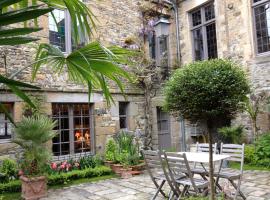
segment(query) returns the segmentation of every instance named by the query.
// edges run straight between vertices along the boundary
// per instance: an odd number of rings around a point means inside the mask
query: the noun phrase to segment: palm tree
[[[88,88],[89,96],[93,89],[101,89],[108,103],[113,101],[108,84],[108,80],[114,81],[123,93],[123,86],[121,78],[129,79],[128,73],[119,66],[127,63],[125,58],[128,53],[126,50],[116,47],[106,48],[100,42],[94,41],[66,56],[57,48],[49,44],[39,44],[37,54],[33,63],[29,66],[25,66],[17,72],[8,77],[0,76],[0,84],[5,85],[26,102],[33,107],[35,106],[24,92],[23,88],[41,89],[33,85],[13,80],[17,74],[26,68],[32,66],[33,70],[32,78],[34,80],[38,70],[43,65],[49,64],[54,67],[57,73],[60,74],[67,70],[70,79],[77,83],[84,83]],[[24,44],[36,41],[39,39],[28,35],[43,29],[39,27],[37,18],[50,12],[54,16],[52,11],[57,8],[62,9],[67,9],[70,15],[72,28],[75,38],[74,43],[79,44],[79,30],[89,38],[95,29],[94,16],[90,9],[84,3],[79,0],[0,0],[0,45],[13,45]],[[24,23],[24,28],[12,28],[15,26],[9,26],[19,23]],[[29,28],[27,21],[34,20],[33,26]],[[0,104],[0,109],[5,110],[2,104]]]

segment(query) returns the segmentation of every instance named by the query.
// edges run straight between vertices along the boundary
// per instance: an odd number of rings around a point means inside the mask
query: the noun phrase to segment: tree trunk
[[[151,97],[149,89],[146,86],[144,93],[145,107],[144,112],[145,124],[145,128],[144,133],[145,131],[144,142],[144,149],[152,149],[152,144],[151,146],[152,140],[152,123],[151,106]]]
[[[214,174],[213,161],[213,150],[212,146],[213,142],[212,135],[210,130],[210,126],[211,126],[208,121],[207,123],[207,127],[209,142],[209,171],[210,187],[210,200],[215,200],[215,192],[214,179],[213,172]]]

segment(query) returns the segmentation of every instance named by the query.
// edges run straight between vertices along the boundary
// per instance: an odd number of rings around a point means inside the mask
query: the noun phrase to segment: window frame
[[[169,134],[171,133],[170,124],[170,117],[169,113],[163,111],[161,107],[157,106],[156,108],[157,118],[157,130],[159,135]],[[164,130],[162,130],[161,125],[162,121],[163,123],[164,121],[167,122],[168,129]],[[164,117],[165,115],[163,114],[166,114],[166,117]],[[160,128],[159,126],[160,124]]]
[[[254,48],[255,56],[259,56],[257,57],[264,56],[269,56],[270,54],[270,50],[265,52],[259,53],[258,48],[258,41],[256,25],[255,14],[255,8],[259,6],[263,5],[267,3],[269,3],[269,7],[270,5],[270,1],[268,0],[262,0],[258,2],[254,3],[253,0],[250,1],[251,5],[252,13],[251,11],[252,15],[252,24],[253,34]]]
[[[194,34],[193,34],[195,30],[201,29],[202,33],[203,47],[203,58],[200,60],[209,60],[207,38],[206,26],[207,26],[214,23],[216,28],[216,12],[214,18],[207,21],[206,22],[205,15],[205,8],[210,5],[213,4],[213,6],[215,6],[215,2],[213,1],[207,2],[191,10],[188,14],[189,20],[189,24],[191,36],[192,56],[193,61],[196,61],[195,57],[195,53]],[[197,25],[198,26],[193,26],[192,14],[200,9],[201,15],[201,24]],[[216,43],[217,41],[217,30],[216,32]],[[217,59],[218,57],[218,47],[217,49]]]
[[[118,106],[119,114],[119,129],[124,130],[128,130],[129,128],[128,117],[129,119],[129,108],[130,102],[119,102],[119,108]],[[121,103],[125,108],[125,115],[121,115],[120,113],[120,109]],[[125,127],[121,127],[121,118],[125,118]]]
[[[68,9],[57,9],[59,8],[55,9],[56,10],[64,11],[65,20],[64,18],[65,24],[65,49],[66,51],[62,52],[66,55],[72,52],[73,51],[72,48],[73,47],[72,44],[72,39],[71,22],[72,24],[71,19],[71,17],[69,13]],[[89,41],[85,35],[85,44],[88,44]],[[48,19],[51,15],[49,12]],[[50,39],[49,42],[51,45]],[[48,20],[49,22],[49,19]],[[50,32],[50,29],[49,30]]]
[[[89,103],[82,103],[84,102],[76,103],[57,103],[52,103],[52,109],[53,109],[53,105],[67,105],[68,107],[68,118],[69,130],[68,128],[69,134],[69,154],[62,154],[61,150],[60,153],[60,155],[55,155],[53,156],[56,157],[61,157],[69,155],[84,154],[94,154],[95,152],[95,141],[94,114],[93,115],[94,106],[91,102],[91,104],[89,104],[89,121],[90,141],[90,151],[79,152],[75,152],[75,139],[74,132],[76,128],[74,126],[74,117],[83,117],[83,115],[77,116],[74,115],[74,106],[77,105],[84,105]],[[56,143],[54,143],[52,140],[52,150],[53,154],[54,154],[53,147],[54,144],[59,144],[61,146],[62,143],[60,138],[60,141]],[[63,116],[61,115],[60,115],[56,117],[52,114],[52,119],[56,119],[65,118],[60,116]],[[58,130],[57,128],[57,131],[61,131],[62,130],[60,126]]]
[[[11,131],[11,135],[7,135],[7,133],[6,131],[4,136],[0,136],[0,144],[3,143],[10,142],[12,138],[13,134]],[[8,104],[12,105],[11,106],[11,111],[10,113],[11,117],[14,117],[14,102],[1,102],[3,105]],[[6,127],[8,123],[13,124],[8,120],[10,119],[6,119],[6,115],[5,114],[5,119],[3,123],[5,124],[5,129],[8,127]],[[0,123],[2,123],[1,121]]]

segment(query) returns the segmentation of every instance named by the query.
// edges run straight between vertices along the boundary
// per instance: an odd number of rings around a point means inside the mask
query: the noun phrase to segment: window
[[[91,125],[91,120],[93,120],[91,114],[91,106],[88,104],[52,104],[53,115],[53,119],[57,121],[57,125],[55,128],[59,133],[53,140],[53,152],[55,156],[65,155],[68,154],[81,153],[91,151],[92,145],[91,145],[93,138],[93,133]]]
[[[260,0],[253,0],[253,8],[255,27],[255,31],[257,48],[257,52],[258,54],[268,52],[270,51],[270,1]]]
[[[75,45],[74,38],[75,37],[72,37],[74,34],[71,29],[71,21],[70,16],[67,10],[63,10],[55,9],[53,11],[53,16],[50,12],[49,17],[49,38],[50,44],[54,45],[54,46],[59,48],[62,52],[66,52],[68,53],[81,47],[85,45],[87,40],[80,27],[78,27],[79,34],[79,38],[80,40],[78,45]]]
[[[155,41],[156,39],[155,32],[152,32],[152,33],[148,35],[149,47],[149,54],[151,59],[155,60],[156,56],[156,51],[155,53],[156,49],[155,51],[156,47],[156,41]]]
[[[169,132],[169,115],[168,113],[163,111],[161,107],[157,107],[157,121],[158,129],[159,133],[165,133]]]
[[[127,129],[128,127],[128,108],[129,102],[119,102],[119,117],[120,125],[120,129]]]
[[[7,117],[7,115],[3,112],[4,111],[0,109],[0,139],[10,139],[12,135],[12,128],[13,128],[12,124]],[[11,103],[2,103],[3,107],[4,105],[7,111],[8,111],[11,116],[13,115],[13,104]]]
[[[196,10],[191,13],[191,29],[193,41],[193,50],[194,60],[199,60],[212,59],[217,58],[217,50],[216,31],[215,16],[214,5],[213,3],[202,6],[201,8],[200,8]]]

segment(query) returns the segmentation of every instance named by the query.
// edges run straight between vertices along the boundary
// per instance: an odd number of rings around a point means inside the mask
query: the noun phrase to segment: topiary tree
[[[238,112],[244,109],[244,105],[243,103],[246,99],[247,94],[251,91],[245,73],[235,64],[228,60],[216,59],[211,60],[195,62],[184,66],[184,67],[177,70],[166,84],[164,92],[165,94],[165,110],[175,113],[189,120],[203,120],[206,122],[209,141],[209,169],[211,192],[211,200],[215,199],[213,175],[212,148],[211,148],[213,141],[212,137],[213,133],[211,128],[217,119],[225,118],[231,118]]]

